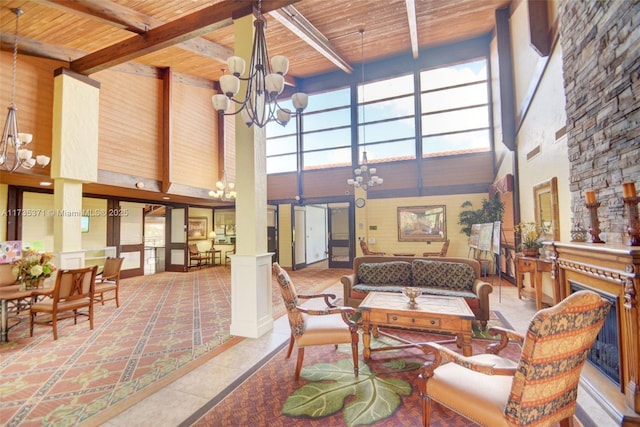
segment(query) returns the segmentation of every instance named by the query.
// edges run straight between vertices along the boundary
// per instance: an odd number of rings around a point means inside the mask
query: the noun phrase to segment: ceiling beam
[[[406,4],[408,23],[410,38],[412,53],[414,59],[418,59],[419,55],[419,48],[417,26],[416,9],[415,4],[415,0],[405,0]]]
[[[344,59],[335,51],[326,37],[316,28],[298,11],[292,6],[287,6],[270,12],[271,16],[308,44],[338,67],[349,74],[353,71],[348,62]]]
[[[71,63],[71,69],[81,74],[89,75],[110,68],[114,66],[186,41],[214,31],[232,24],[232,16],[237,17],[252,14],[252,4],[233,0],[226,0],[147,31],[144,35],[137,35],[125,40],[92,53]],[[272,0],[262,5],[262,11],[266,12],[295,3],[300,0]]]
[[[30,0],[36,3],[68,12],[80,14],[93,20],[98,20],[107,25],[116,27],[125,30],[139,34],[143,34],[151,28],[162,23],[151,17],[108,0],[102,0],[98,2],[91,0]]]
[[[137,34],[143,35],[152,29],[162,26],[165,22],[120,5],[108,0],[101,0],[99,4],[92,0],[33,0],[37,3],[54,8],[82,15],[90,19],[99,21],[107,25],[126,30]],[[228,57],[233,55],[233,50],[219,44],[203,38],[198,37],[193,39],[184,41],[176,46],[185,50],[220,61],[225,61]]]
[[[85,51],[63,47],[55,45],[47,44],[31,39],[19,36],[18,37],[18,48],[20,53],[38,57],[69,62],[76,58],[86,55]],[[12,51],[14,43],[14,35],[6,33],[0,33],[1,50]]]

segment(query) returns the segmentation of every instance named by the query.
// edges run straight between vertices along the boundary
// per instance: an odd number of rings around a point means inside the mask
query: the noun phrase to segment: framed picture
[[[207,217],[190,217],[188,220],[188,240],[202,240],[207,239],[208,230],[207,225]]]
[[[446,241],[446,209],[445,205],[435,205],[431,206],[397,207],[398,225],[398,240],[407,242]]]

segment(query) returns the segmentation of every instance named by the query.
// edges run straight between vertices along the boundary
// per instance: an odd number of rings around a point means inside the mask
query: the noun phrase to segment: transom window
[[[422,71],[420,75],[422,117],[421,115],[423,157],[469,152],[486,151],[490,149],[488,90],[486,60],[483,59],[451,66]]]
[[[414,159],[421,148],[423,157],[430,157],[490,150],[490,126],[487,72],[487,60],[481,59],[459,64],[419,71],[420,91],[415,87],[413,73],[357,85],[357,123],[351,123],[350,87],[310,95],[308,106],[302,116],[300,146],[296,138],[296,119],[294,115],[286,128],[272,122],[267,125],[267,173],[296,172],[299,152],[301,152],[301,170],[347,166],[351,166],[352,146],[358,150],[358,160],[362,159],[362,153],[366,148],[368,160],[372,163]],[[357,126],[358,140],[351,142],[352,126]],[[290,101],[285,101],[281,107],[293,109]],[[416,104],[420,109],[420,116],[416,119]],[[418,119],[422,134],[416,133]]]

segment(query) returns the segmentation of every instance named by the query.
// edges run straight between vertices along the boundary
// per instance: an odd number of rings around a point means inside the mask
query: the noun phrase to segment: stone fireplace
[[[588,214],[584,200],[585,190],[595,190],[600,206],[597,211],[602,232],[600,237],[608,244],[572,243],[553,242],[553,275],[560,289],[561,298],[566,297],[576,286],[591,289],[614,299],[616,318],[609,320],[608,340],[601,343],[606,353],[596,357],[612,358],[611,341],[619,340],[616,361],[593,360],[585,365],[581,385],[610,416],[614,425],[640,425],[640,319],[638,303],[640,296],[640,246],[624,246],[621,235],[627,223],[622,195],[622,182],[640,182],[640,60],[640,31],[636,28],[640,17],[640,7],[637,1],[604,0],[598,1],[558,0],[558,9],[560,40],[562,50],[568,156],[569,160],[571,201],[573,221],[579,220],[588,226]]]
[[[570,243],[554,242],[551,246],[552,274],[558,285],[561,299],[580,289],[593,290],[612,302],[612,308],[583,372],[581,385],[610,416],[616,425],[640,425],[640,316],[638,304],[640,284],[640,247],[610,244]]]

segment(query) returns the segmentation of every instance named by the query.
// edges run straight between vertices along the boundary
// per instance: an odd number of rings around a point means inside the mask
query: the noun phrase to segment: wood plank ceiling
[[[85,74],[131,61],[153,67],[170,67],[173,71],[210,80],[217,80],[228,56],[232,54],[234,46],[231,14],[247,14],[251,2],[247,0],[194,0],[188,1],[158,0],[5,0],[0,7],[0,20],[2,49],[12,49],[15,17],[10,8],[21,7],[25,13],[20,19],[19,51],[23,53],[71,62],[71,68]],[[493,29],[495,10],[509,4],[511,0],[388,0],[380,1],[358,0],[264,0],[261,5],[267,21],[266,32],[270,55],[285,54],[290,60],[290,74],[299,79],[340,69],[350,73],[350,67],[361,62],[360,29],[364,29],[364,50],[365,62],[411,52],[416,57],[419,48],[431,47],[486,34]]]
[[[88,75],[110,67],[128,67],[138,72],[155,73],[157,68],[170,68],[174,73],[209,84],[219,79],[227,57],[233,54],[234,40],[232,16],[246,16],[256,2],[248,0],[1,0],[0,5],[0,48],[11,51],[14,47],[15,16],[11,8],[21,8],[24,12],[19,21],[19,53],[69,62],[72,70]],[[348,73],[361,62],[360,30],[364,29],[364,62],[400,55],[419,56],[419,49],[437,46],[487,34],[494,28],[495,10],[509,5],[511,0],[264,0],[261,6],[267,21],[266,35],[270,55],[286,55],[290,60],[289,83],[295,84],[295,80],[338,70]],[[123,188],[102,185],[97,192],[107,195],[122,195]],[[37,187],[38,176],[20,175],[22,185]],[[3,68],[0,72],[0,82],[7,85],[10,71]],[[197,199],[175,195],[171,201],[188,203]],[[158,199],[162,194],[148,192],[149,199]],[[10,100],[0,100],[2,105]]]

